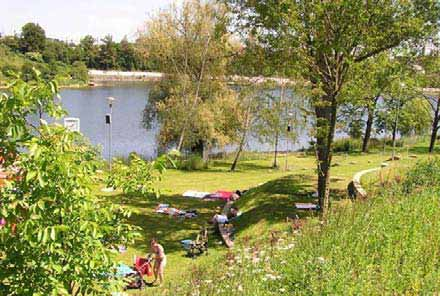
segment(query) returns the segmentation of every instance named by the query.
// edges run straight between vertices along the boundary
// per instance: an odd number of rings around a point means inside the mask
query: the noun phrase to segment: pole
[[[113,121],[112,114],[112,103],[109,104],[110,110],[110,115],[109,132],[109,166],[110,174],[112,171],[112,119]]]
[[[395,146],[397,130],[398,118],[398,114],[400,110],[400,104],[398,103],[396,110],[395,120],[394,124],[394,128],[393,133],[394,133],[393,146],[392,157],[392,161],[394,161],[395,155]]]
[[[387,118],[385,118],[384,123],[384,130],[383,145],[383,155],[385,155],[386,141],[387,134],[386,131],[387,128],[386,125]]]

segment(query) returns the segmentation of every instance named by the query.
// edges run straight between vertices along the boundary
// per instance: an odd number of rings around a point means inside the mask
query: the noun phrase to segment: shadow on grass
[[[135,248],[139,251],[145,253],[150,252],[150,239],[157,238],[164,247],[167,253],[181,252],[183,249],[180,242],[185,239],[194,239],[203,226],[208,226],[209,219],[222,207],[222,202],[212,201],[203,201],[196,199],[186,198],[176,195],[163,195],[159,198],[150,197],[128,196],[121,194],[109,197],[113,201],[131,209],[132,214],[128,222],[139,227],[141,235],[134,244]],[[173,217],[168,215],[157,213],[154,210],[159,203],[165,203],[173,207],[185,210],[196,209],[199,215],[195,218],[183,218]],[[218,246],[215,242],[219,239],[215,236],[211,234],[210,241],[210,247],[215,248]]]
[[[262,170],[266,171],[272,169],[272,167],[268,165],[262,165],[254,162],[250,162],[242,161],[237,164],[237,170],[244,171],[255,171]],[[224,172],[225,171],[229,171],[231,166],[231,162],[225,161],[215,161],[213,164],[212,168],[209,169],[209,171],[220,171]]]
[[[298,210],[294,207],[296,202],[310,203],[318,203],[318,199],[312,196],[315,190],[315,177],[308,175],[290,175],[266,183],[258,188],[253,189],[240,200],[237,202],[237,206],[245,212],[236,220],[237,236],[246,229],[263,221],[267,224],[269,229],[271,225],[286,221],[287,216],[291,218],[297,215],[301,218],[318,215],[316,211],[308,211]],[[347,191],[342,190],[331,190],[331,199],[335,201],[340,199],[347,198]]]

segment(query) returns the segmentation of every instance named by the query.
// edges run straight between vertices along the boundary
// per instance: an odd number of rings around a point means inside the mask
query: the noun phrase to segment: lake
[[[147,102],[151,84],[126,82],[116,83],[112,83],[90,88],[72,89],[61,89],[62,104],[68,112],[68,117],[75,117],[80,119],[80,128],[82,133],[90,140],[92,144],[101,146],[104,158],[108,157],[109,139],[109,134],[108,125],[105,124],[105,115],[110,112],[107,99],[109,97],[113,97],[117,100],[113,103],[112,138],[112,155],[120,157],[126,157],[131,152],[135,152],[147,158],[152,158],[156,156],[157,152],[157,143],[156,139],[158,127],[156,127],[152,130],[147,130],[142,126],[143,110]],[[304,130],[299,137],[298,143],[288,143],[283,139],[279,142],[280,150],[296,150],[300,148],[308,146],[309,138]],[[261,143],[254,138],[250,138],[248,142],[246,150],[251,151],[272,151],[274,150],[272,145]],[[230,152],[234,150],[234,147],[230,147],[216,148],[217,152],[223,151]]]

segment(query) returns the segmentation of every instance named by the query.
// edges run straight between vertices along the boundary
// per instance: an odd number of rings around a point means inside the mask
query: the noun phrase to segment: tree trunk
[[[368,118],[366,124],[366,128],[363,140],[362,151],[363,152],[365,153],[368,152],[368,147],[371,136],[372,127],[374,122],[374,114],[377,101],[378,100],[377,97],[376,97],[373,102],[373,105],[369,105],[368,108]]]
[[[202,158],[206,165],[208,163],[209,159],[209,147],[206,141],[203,141],[202,146]]]
[[[278,150],[279,136],[279,132],[277,131],[275,135],[275,139],[274,154],[273,168],[278,168],[277,158],[278,154]]]
[[[397,120],[395,120],[395,122],[393,126],[392,135],[392,157],[391,157],[394,162],[395,154],[395,146],[396,142],[397,128]],[[397,116],[396,117],[397,119]]]
[[[180,153],[182,151],[184,138],[185,133],[185,129],[182,129],[179,139],[179,143],[178,144],[177,149]]]
[[[233,162],[230,169],[231,173],[233,171],[235,171],[239,158],[243,149],[244,143],[244,141],[242,140],[239,145],[239,148],[237,152]],[[244,138],[245,137],[241,138],[244,139]]]
[[[431,137],[430,142],[429,149],[429,153],[433,153],[439,127],[439,125],[440,117],[439,119],[440,113],[440,97],[438,97],[436,104],[437,102],[436,108],[434,113],[434,117],[432,125]]]
[[[330,171],[332,156],[332,147],[335,130],[337,106],[336,97],[331,95],[327,95],[321,99],[319,105],[315,106],[316,122],[317,129],[316,133],[316,150],[318,165],[318,189],[319,205],[324,216],[326,215],[330,205],[330,194],[329,187]]]

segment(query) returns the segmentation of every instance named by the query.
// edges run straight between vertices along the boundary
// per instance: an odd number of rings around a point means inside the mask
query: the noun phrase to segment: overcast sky
[[[0,0],[0,33],[7,34],[19,33],[22,26],[28,22],[35,22],[40,24],[45,29],[47,37],[57,38],[63,40],[69,40],[78,41],[84,35],[89,34],[97,38],[101,38],[110,33],[118,41],[126,35],[129,39],[133,39],[138,27],[143,23],[147,16],[161,8],[166,8],[174,0],[72,0],[68,1],[64,0]]]

